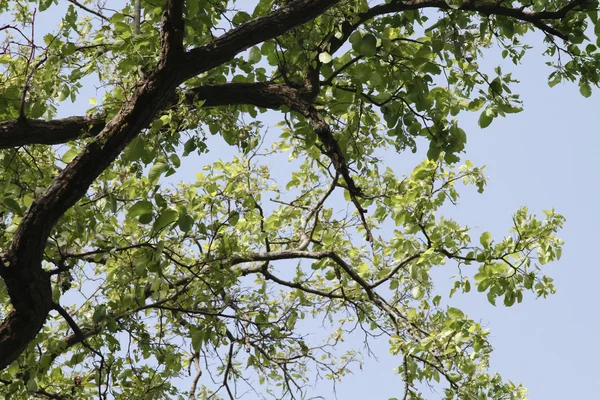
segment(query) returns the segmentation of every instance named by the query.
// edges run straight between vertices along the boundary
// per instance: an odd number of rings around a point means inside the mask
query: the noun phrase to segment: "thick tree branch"
[[[105,122],[103,118],[95,118],[79,116],[75,116],[62,119],[48,121],[42,120],[26,120],[22,119],[0,122],[0,149],[9,148],[33,144],[46,144],[51,145],[65,143],[69,141],[84,137],[95,136],[104,128]]]
[[[488,16],[492,15],[509,17],[521,21],[531,23],[539,29],[547,33],[558,37],[565,40],[567,39],[566,34],[547,24],[545,21],[552,20],[559,20],[565,17],[568,12],[579,6],[583,6],[590,1],[584,0],[575,0],[558,10],[554,11],[528,12],[520,8],[512,8],[501,6],[498,1],[478,0],[466,0],[458,10],[471,11]],[[361,15],[360,23],[377,16],[402,11],[426,8],[435,8],[445,10],[451,10],[451,8],[445,0],[413,0],[409,1],[395,1],[387,4],[383,4],[372,7],[366,12]]]
[[[32,203],[23,218],[16,232],[5,263],[0,269],[0,275],[4,281],[14,309],[0,325],[0,369],[4,368],[17,358],[42,327],[49,312],[53,307],[52,294],[49,274],[42,269],[41,262],[44,248],[51,230],[59,218],[84,195],[91,184],[112,162],[130,141],[153,120],[159,111],[165,108],[167,100],[181,82],[181,78],[177,72],[177,64],[181,57],[182,49],[180,41],[182,33],[182,0],[169,0],[163,22],[162,40],[163,45],[162,54],[158,66],[138,88],[131,100],[125,103],[120,111],[107,125],[94,141],[90,142],[74,160],[65,167],[43,194]]]
[[[339,2],[341,0],[296,0],[266,16],[249,21],[215,39],[210,44],[191,50],[186,54],[183,74],[188,79],[229,60],[238,53],[245,50],[254,45],[279,36],[302,24],[312,20]]]

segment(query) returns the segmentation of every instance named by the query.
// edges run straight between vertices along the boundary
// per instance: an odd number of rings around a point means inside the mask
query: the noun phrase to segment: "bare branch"
[[[110,19],[103,15],[99,12],[89,8],[79,2],[75,0],[67,0],[71,3],[87,12],[97,16],[102,19],[106,21],[110,21],[108,20]]]

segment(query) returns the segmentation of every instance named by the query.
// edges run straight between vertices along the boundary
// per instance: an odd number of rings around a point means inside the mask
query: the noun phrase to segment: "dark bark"
[[[52,293],[49,275],[42,269],[40,263],[33,265],[24,265],[28,261],[20,259],[20,254],[16,254],[11,261],[4,259],[4,265],[0,267],[1,271],[0,275],[6,286],[14,309],[2,322],[0,326],[0,370],[6,367],[20,355],[41,329],[52,306]]]
[[[0,122],[0,149],[9,148],[26,145],[35,144],[46,144],[50,145],[63,143],[80,138],[94,136],[100,133],[106,124],[103,118],[93,118],[77,116],[48,121],[42,120],[17,120]]]
[[[65,167],[41,196],[35,200],[27,211],[16,233],[7,257],[9,261],[0,270],[0,275],[4,280],[14,309],[0,325],[0,370],[16,359],[41,329],[52,306],[52,296],[49,276],[41,268],[42,253],[51,230],[58,219],[84,195],[91,184],[112,162],[132,139],[153,120],[157,113],[165,107],[165,103],[181,81],[176,65],[182,54],[180,42],[183,28],[181,24],[182,0],[170,0],[163,26],[163,53],[158,67],[138,88],[131,100],[124,104],[120,111],[93,141],[89,143],[75,159]]]
[[[458,10],[477,12],[476,13],[488,16],[496,15],[509,17],[524,22],[530,23],[545,33],[567,40],[567,35],[556,28],[547,24],[545,21],[558,21],[565,17],[568,12],[578,7],[585,9],[586,4],[589,10],[595,10],[595,7],[589,8],[589,5],[594,4],[588,0],[575,0],[567,4],[560,9],[553,11],[530,12],[526,11],[522,8],[513,8],[500,5],[500,2],[487,0],[466,0]],[[412,1],[392,2],[375,6],[365,13],[361,19],[368,19],[380,15],[409,10],[427,8],[433,8],[445,10],[451,10],[451,8],[445,0],[410,0]]]
[[[310,21],[319,16],[341,0],[297,0],[292,2],[287,6],[279,9],[266,16],[249,21],[217,38],[207,45],[191,50],[186,54],[183,72],[186,78],[190,78],[202,72],[222,64],[230,59],[240,52],[254,45],[279,36],[291,30],[297,26]]]

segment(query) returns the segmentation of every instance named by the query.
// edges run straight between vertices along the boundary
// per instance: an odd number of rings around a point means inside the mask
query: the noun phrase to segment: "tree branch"
[[[20,119],[9,121],[0,122],[0,149],[10,148],[15,147],[34,144],[46,144],[51,145],[65,143],[71,140],[85,137],[96,136],[105,127],[105,122],[103,118],[97,118],[77,116],[48,121],[42,120],[32,120]]]
[[[559,20],[565,17],[568,12],[581,5],[585,4],[588,0],[575,0],[558,10],[554,11],[528,12],[518,8],[510,8],[501,6],[498,2],[485,0],[466,0],[458,10],[470,11],[489,16],[491,15],[504,16],[525,22],[531,23],[539,29],[547,33],[558,37],[567,41],[567,36],[562,32],[544,22],[546,20]],[[402,11],[426,8],[435,8],[445,10],[450,10],[451,8],[445,0],[410,0],[412,1],[393,2],[386,4],[381,4],[371,8],[360,16],[361,23],[376,16]]]
[[[110,19],[103,15],[99,12],[89,8],[75,0],[67,0],[71,3],[87,12],[97,16],[102,19],[106,21],[110,21],[108,20]]]
[[[182,12],[182,0],[169,0],[163,22],[161,58],[157,67],[142,83],[132,97],[94,140],[84,147],[81,153],[60,172],[49,187],[28,208],[16,232],[8,253],[7,261],[0,269],[0,277],[4,280],[14,310],[0,323],[0,370],[14,361],[34,338],[42,327],[53,305],[50,275],[42,269],[41,262],[44,248],[51,230],[60,217],[84,195],[91,184],[118,156],[128,143],[144,129],[167,104],[168,99],[182,81],[177,68],[181,53],[182,16],[176,14]]]

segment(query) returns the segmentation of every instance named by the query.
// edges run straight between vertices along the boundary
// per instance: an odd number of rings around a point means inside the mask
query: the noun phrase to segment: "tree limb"
[[[84,137],[95,136],[104,128],[105,122],[103,118],[98,118],[79,116],[47,121],[43,120],[32,120],[20,119],[9,121],[0,122],[0,149],[10,148],[15,147],[34,144],[46,144],[51,145],[65,143],[69,141]]]

